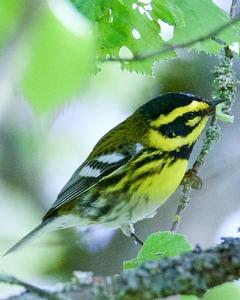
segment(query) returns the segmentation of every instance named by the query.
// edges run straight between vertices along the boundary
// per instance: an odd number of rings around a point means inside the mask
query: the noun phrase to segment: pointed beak
[[[225,99],[220,99],[222,100],[213,100],[208,103],[213,106],[217,106],[217,105],[226,101]]]
[[[226,101],[225,99],[220,99],[222,100],[213,100],[208,102],[209,106],[210,105],[208,109],[208,115],[213,115],[215,113],[216,109],[216,107],[217,105]]]

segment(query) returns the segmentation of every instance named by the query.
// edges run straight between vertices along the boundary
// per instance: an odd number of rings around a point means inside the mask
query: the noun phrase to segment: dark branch
[[[154,57],[164,54],[168,52],[189,47],[199,42],[203,42],[214,37],[218,35],[226,29],[238,22],[240,21],[240,17],[238,17],[220,26],[211,32],[207,34],[197,38],[183,43],[179,43],[174,45],[168,44],[164,45],[160,50],[156,51],[146,54],[141,55],[141,54],[133,56],[132,58],[120,58],[110,57],[106,59],[101,60],[101,62],[124,62],[141,61]]]
[[[214,287],[223,283],[235,280],[240,278],[240,238],[225,238],[219,246],[212,248],[203,251],[198,247],[193,251],[174,258],[165,258],[159,261],[148,262],[134,270],[125,271],[120,275],[109,277],[95,277],[90,273],[86,273],[76,272],[73,280],[69,283],[65,284],[57,291],[54,287],[51,291],[41,290],[23,282],[6,276],[0,276],[0,281],[12,284],[20,284],[30,291],[10,299],[20,300],[25,299],[66,299],[70,300],[77,299],[99,299],[103,300],[112,299],[123,300],[152,299],[174,295],[182,294],[202,296],[209,288]]]

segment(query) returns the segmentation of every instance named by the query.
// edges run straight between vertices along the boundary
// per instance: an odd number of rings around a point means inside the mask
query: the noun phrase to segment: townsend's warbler
[[[197,96],[181,93],[170,93],[154,98],[136,110],[133,114],[102,137],[88,157],[72,176],[60,192],[55,202],[43,218],[42,223],[10,249],[7,253],[12,252],[40,233],[74,226],[89,227],[95,224],[101,224],[113,228],[121,228],[124,234],[137,238],[131,225],[142,219],[153,215],[158,208],[167,200],[180,184],[187,169],[189,157],[196,141],[206,125],[209,115],[214,114],[217,101],[209,102]]]

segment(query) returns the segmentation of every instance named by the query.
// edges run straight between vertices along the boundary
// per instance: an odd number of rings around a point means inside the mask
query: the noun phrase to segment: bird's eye
[[[193,119],[195,116],[196,115],[192,112],[190,112],[188,116],[190,118],[188,119]]]

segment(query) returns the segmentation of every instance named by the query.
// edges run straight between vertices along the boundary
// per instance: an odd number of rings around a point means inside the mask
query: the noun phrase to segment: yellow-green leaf
[[[26,1],[24,0],[21,1],[17,0],[1,0],[0,3],[0,47],[2,47],[7,40],[11,36],[16,28],[21,18],[26,5]]]
[[[71,98],[82,88],[91,72],[93,67],[94,54],[94,41],[90,26],[87,20],[77,12],[73,6],[67,0],[49,0],[34,21],[25,41],[24,52],[25,50],[26,65],[22,80],[23,93],[37,111],[42,112],[52,109]]]
[[[179,255],[185,252],[191,251],[191,247],[185,236],[183,235],[166,231],[162,232],[155,233],[149,236],[140,250],[136,258],[128,261],[124,262],[124,268],[129,269],[134,268],[148,260],[159,260],[165,257],[171,257]]]
[[[221,285],[211,289],[203,296],[202,300],[239,300],[240,298],[240,288],[239,284],[235,283],[231,282],[233,283],[225,283]]]

